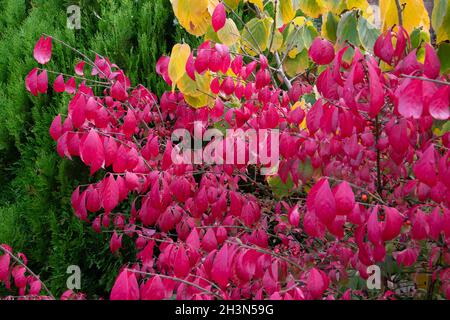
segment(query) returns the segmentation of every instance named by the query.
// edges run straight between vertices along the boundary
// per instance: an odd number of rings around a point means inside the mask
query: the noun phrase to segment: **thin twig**
[[[450,82],[433,79],[429,79],[429,78],[418,76],[414,76],[403,74],[401,74],[401,77],[406,78],[414,79],[431,82],[439,84],[444,85],[450,86]]]
[[[30,269],[18,258],[11,252],[7,249],[0,245],[0,250],[1,250],[7,254],[14,260],[21,265],[36,279],[40,282],[43,288],[53,300],[56,300],[52,293],[51,292],[42,280]]]
[[[395,0],[397,11],[399,23],[399,26],[403,26],[403,20],[402,11],[403,11],[402,7],[400,3],[400,0]]]

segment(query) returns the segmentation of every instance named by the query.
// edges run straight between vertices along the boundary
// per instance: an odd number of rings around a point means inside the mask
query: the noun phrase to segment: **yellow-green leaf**
[[[229,7],[234,10],[237,9],[238,6],[240,2],[240,0],[223,0],[224,3]]]
[[[325,5],[324,7],[324,2],[326,2],[327,1],[319,0],[299,0],[299,6],[302,12],[306,15],[312,18],[317,18],[325,12],[327,11]]]
[[[335,42],[337,38],[336,36],[338,23],[339,23],[339,19],[338,16],[331,12],[327,12],[329,13],[323,15],[322,18],[322,36],[333,42]]]
[[[269,39],[271,23],[266,20],[270,18],[262,19],[254,18],[248,22],[242,32],[242,43],[246,51],[250,54],[254,55],[258,53],[267,49],[267,44]]]
[[[177,44],[173,47],[168,68],[169,76],[173,83],[174,87],[177,83],[183,76],[186,72],[186,63],[189,57],[191,51],[189,45],[185,44]]]
[[[273,52],[277,51],[282,47],[283,43],[283,37],[281,33],[276,29],[275,28],[274,38],[272,44],[272,46],[270,51]]]
[[[224,44],[228,46],[231,46],[235,44],[240,38],[240,33],[235,23],[232,19],[228,18],[224,27],[217,32],[218,37],[220,41]]]
[[[283,65],[283,68],[288,76],[290,77],[294,77],[299,74],[305,71],[309,65],[308,53],[306,49],[301,52],[294,58],[293,59],[288,56],[285,61]]]
[[[434,6],[432,14],[432,26],[436,33],[438,43],[445,41],[450,39],[450,5],[448,0],[434,0]]]

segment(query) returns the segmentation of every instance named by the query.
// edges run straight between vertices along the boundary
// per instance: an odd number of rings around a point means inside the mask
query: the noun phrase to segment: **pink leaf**
[[[317,216],[323,223],[327,225],[331,223],[334,219],[336,215],[336,205],[334,196],[331,190],[327,179],[320,187],[317,191],[317,194],[315,195],[314,204],[315,212]]]
[[[413,171],[417,179],[431,187],[435,185],[437,181],[436,170],[435,150],[433,145],[430,145],[417,162],[413,165]]]
[[[429,111],[431,116],[436,119],[441,120],[445,120],[449,119],[450,115],[450,104],[449,100],[450,92],[450,86],[444,85],[435,92],[431,99],[429,106]]]
[[[58,75],[55,80],[53,86],[54,91],[58,93],[61,93],[65,91],[66,89],[63,76],[62,75]]]
[[[212,17],[212,25],[215,32],[217,32],[225,26],[226,20],[226,13],[225,6],[220,2],[219,2],[214,11]]]
[[[212,280],[216,282],[221,288],[225,288],[228,283],[229,277],[228,254],[228,248],[225,244],[217,253],[214,259],[213,264],[211,271],[211,276]]]
[[[52,138],[56,141],[59,139],[62,134],[62,129],[61,116],[59,113],[58,116],[54,118],[50,127],[50,129],[49,131]]]
[[[84,76],[84,72],[83,70],[85,65],[85,61],[80,61],[80,62],[76,64],[75,69],[75,73],[80,76]]]
[[[307,287],[313,299],[317,299],[321,298],[323,294],[328,287],[328,282],[329,282],[328,278],[322,271],[315,268],[313,268],[309,273],[309,275],[307,279]]]
[[[332,43],[325,39],[321,39],[320,37],[316,37],[311,46],[309,49],[309,55],[312,60],[316,63],[320,65],[326,65],[332,62],[335,56],[334,48],[332,44]]]
[[[115,179],[114,179],[113,175],[109,175],[103,182],[102,195],[102,199],[103,203],[102,204],[105,211],[107,213],[111,212],[118,204],[119,202],[119,189]]]
[[[404,218],[403,217],[397,209],[385,206],[384,208],[385,214],[385,221],[383,230],[382,235],[384,241],[388,241],[393,239],[397,237],[400,233]]]
[[[431,79],[435,79],[439,76],[441,67],[439,58],[436,52],[433,47],[429,44],[425,42],[425,54],[424,69],[424,73],[427,77]]]
[[[139,300],[140,293],[139,288],[136,277],[134,273],[126,269],[124,269],[117,278],[115,283],[111,291],[110,298],[112,300]]]
[[[415,79],[406,79],[401,86],[397,89],[396,94],[398,98],[398,112],[403,116],[407,118],[411,117],[418,120],[421,116],[423,111],[422,90],[422,81]]]
[[[336,188],[336,191],[334,195],[336,203],[336,208],[337,214],[344,215],[351,213],[355,204],[355,199],[353,191],[348,182],[344,181]]]
[[[41,37],[36,44],[34,50],[34,57],[38,63],[43,64],[45,64],[49,62],[51,58],[52,52],[52,38],[50,37],[44,38],[46,37],[42,36]]]
[[[36,68],[30,71],[30,72],[26,77],[25,82],[26,88],[32,95],[37,96],[38,94],[38,69]]]

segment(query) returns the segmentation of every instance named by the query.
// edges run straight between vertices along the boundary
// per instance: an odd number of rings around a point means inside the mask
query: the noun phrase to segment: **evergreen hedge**
[[[167,86],[157,77],[154,70],[157,59],[169,51],[174,43],[184,40],[194,44],[198,41],[175,25],[169,0],[119,0],[83,1],[39,0],[2,0],[0,4],[0,111],[0,186],[0,243],[7,243],[26,253],[30,261],[30,267],[37,272],[55,294],[60,294],[66,289],[67,269],[68,265],[79,265],[82,271],[82,291],[93,297],[94,293],[106,295],[122,262],[109,252],[109,234],[96,235],[75,217],[70,206],[70,196],[76,185],[88,182],[88,173],[80,163],[60,159],[55,153],[55,143],[51,139],[48,132],[51,121],[57,113],[65,113],[69,97],[50,94],[32,98],[25,90],[24,77],[36,64],[32,57],[33,47],[40,35],[46,33],[64,41],[83,52],[93,54],[90,49],[108,57],[122,68],[130,78],[133,84],[141,83],[160,95]],[[71,73],[78,57],[69,50],[54,43],[53,57],[47,69]],[[67,7],[74,4],[81,7],[82,23],[80,30],[71,30],[66,27]],[[55,77],[49,74],[51,80]]]

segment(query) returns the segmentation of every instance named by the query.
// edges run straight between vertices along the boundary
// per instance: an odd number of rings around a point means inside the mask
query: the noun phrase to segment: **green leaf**
[[[286,184],[284,184],[279,176],[275,176],[268,179],[268,182],[271,189],[275,196],[280,199],[285,197],[289,195],[290,192],[294,186],[291,176],[289,175],[288,180],[287,178]]]
[[[438,49],[437,53],[441,63],[441,72],[446,74],[450,73],[450,43],[446,42],[442,43],[441,43]]]
[[[430,38],[428,33],[424,31],[422,27],[421,27],[414,29],[412,33],[410,34],[411,44],[413,48],[418,48],[421,44],[423,42],[430,42]]]
[[[255,54],[259,52],[267,49],[267,45],[269,38],[270,31],[269,29],[271,25],[270,18],[262,19],[254,18],[247,23],[242,32],[242,41],[244,46],[251,54]]]
[[[302,35],[304,43],[305,48],[308,49],[310,49],[309,48],[316,37],[320,35],[319,34],[317,30],[314,26],[310,25],[304,25],[302,29]]]
[[[360,46],[361,44],[359,37],[358,30],[358,20],[356,16],[356,12],[350,11],[343,14],[341,19],[338,25],[337,32],[337,41],[342,44],[344,44],[346,40],[356,46]]]
[[[288,56],[285,61],[283,65],[283,67],[286,73],[289,77],[293,77],[300,73],[304,72],[307,68],[309,65],[308,51],[305,49],[298,54],[293,59]]]
[[[369,52],[373,52],[374,45],[376,41],[380,35],[380,31],[374,25],[369,22],[363,17],[361,16],[358,20],[358,30],[359,38],[365,50]]]
[[[337,36],[337,28],[339,21],[339,17],[331,12],[326,13],[328,14],[322,16],[322,35],[329,40],[333,42],[336,42]]]

